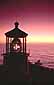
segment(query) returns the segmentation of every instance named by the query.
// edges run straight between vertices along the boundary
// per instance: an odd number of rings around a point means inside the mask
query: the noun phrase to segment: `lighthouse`
[[[19,75],[22,75],[25,74],[25,72],[27,71],[27,57],[28,57],[28,54],[26,50],[27,50],[26,45],[27,43],[26,43],[26,38],[27,38],[28,34],[23,31],[19,29],[19,23],[18,22],[16,22],[14,24],[15,25],[14,29],[11,30],[12,30],[5,33],[5,36],[6,36],[6,52],[4,56],[4,64],[7,65],[8,68],[8,71],[10,75],[9,75],[11,80],[11,77],[12,77],[12,79],[18,77]],[[13,75],[15,76],[13,77]],[[12,75],[12,76],[11,76]],[[21,77],[22,77],[22,76]]]

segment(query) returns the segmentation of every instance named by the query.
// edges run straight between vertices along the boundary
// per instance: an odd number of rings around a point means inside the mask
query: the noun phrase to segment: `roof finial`
[[[13,24],[15,24],[15,28],[18,28],[19,23],[17,21]]]

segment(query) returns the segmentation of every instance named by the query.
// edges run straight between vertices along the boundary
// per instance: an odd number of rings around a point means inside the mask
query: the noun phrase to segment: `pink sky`
[[[54,4],[53,0],[1,0],[0,3],[0,43],[6,42],[5,41],[5,37],[4,33],[14,28],[14,22],[17,20],[19,23],[20,24],[19,27],[20,28],[29,34],[28,38],[28,42],[54,42]]]

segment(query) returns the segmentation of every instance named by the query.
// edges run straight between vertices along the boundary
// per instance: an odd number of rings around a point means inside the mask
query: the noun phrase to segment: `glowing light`
[[[20,46],[16,44],[15,44],[14,48],[13,46],[14,50],[20,49]]]

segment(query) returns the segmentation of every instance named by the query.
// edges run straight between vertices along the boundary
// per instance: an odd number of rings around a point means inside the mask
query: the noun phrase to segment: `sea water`
[[[33,65],[36,61],[37,63],[37,60],[41,60],[39,61],[41,62],[43,66],[47,67],[52,68],[54,69],[54,44],[50,43],[37,43],[35,44],[28,44],[27,48],[30,49],[30,57],[28,57],[29,61],[33,63]]]

